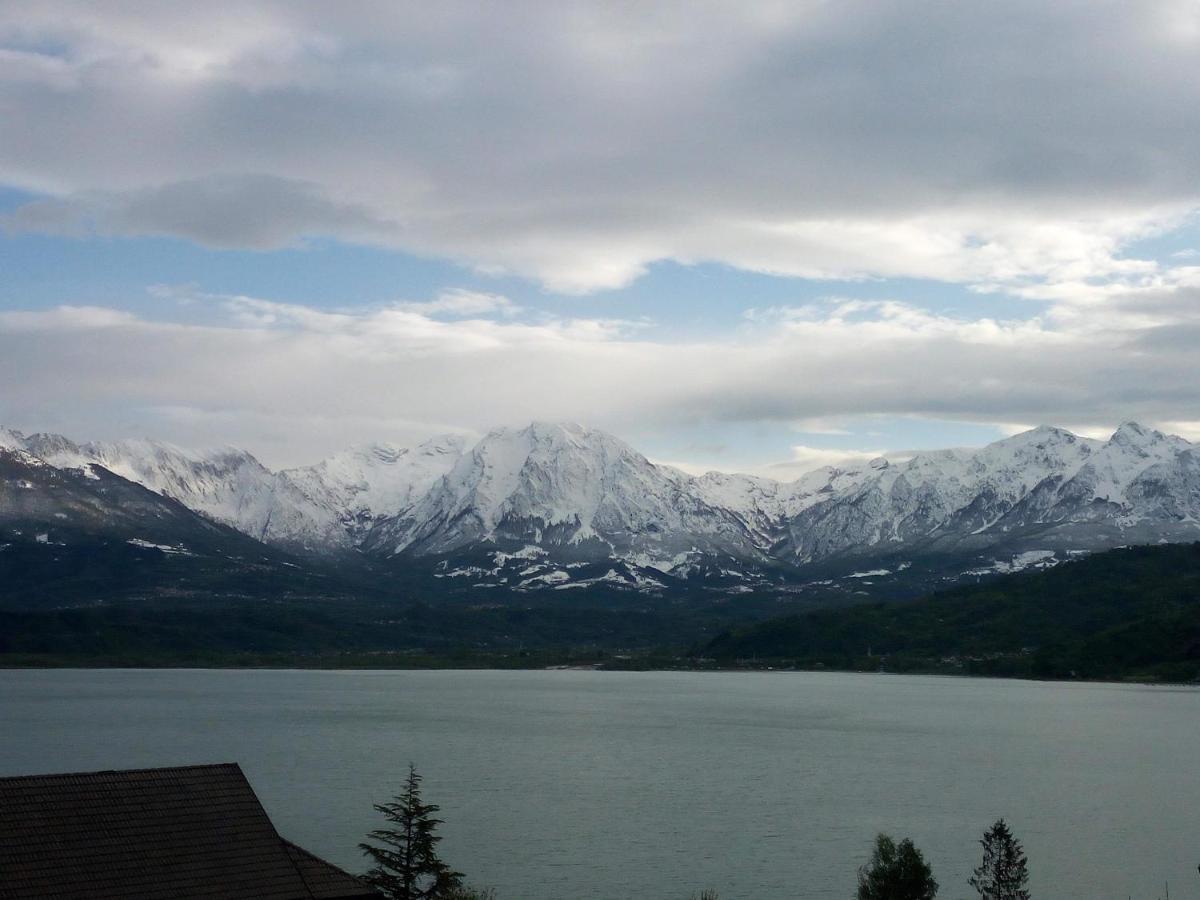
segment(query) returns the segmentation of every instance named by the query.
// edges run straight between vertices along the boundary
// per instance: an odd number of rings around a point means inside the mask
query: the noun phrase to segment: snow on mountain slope
[[[264,542],[316,554],[348,552],[353,545],[337,517],[331,511],[309,500],[299,490],[261,465],[250,453],[232,448],[198,452],[151,440],[130,440],[77,444],[60,435],[36,434],[24,438],[25,449],[57,468],[84,469],[95,464]]]
[[[793,486],[769,479],[741,474],[730,474],[713,471],[693,479],[691,486],[694,493],[710,506],[731,512],[743,522],[755,545],[766,550],[777,540],[779,526],[788,510],[796,492]]]
[[[1149,495],[1161,496],[1167,483],[1176,520],[1196,515],[1200,505],[1193,465],[1195,445],[1128,423],[1107,442],[1082,438],[1061,429],[1041,427],[972,451],[954,450],[919,454],[905,463],[883,467],[876,475],[802,510],[788,521],[787,554],[801,564],[845,553],[867,553],[918,541],[946,548],[981,547],[1010,540],[1016,532],[1102,520],[1149,523],[1161,520],[1161,527],[1174,532],[1162,515],[1162,504],[1149,504]],[[1073,539],[1063,538],[1064,549],[1075,544],[1091,548],[1079,529]],[[1097,533],[1093,540],[1109,540]]]
[[[312,466],[285,470],[279,475],[319,507],[334,511],[345,529],[357,540],[380,518],[403,513],[428,492],[438,480],[447,474],[464,453],[465,441],[460,435],[442,435],[412,448],[404,448],[389,444],[372,444],[349,448]]]
[[[880,572],[893,567],[863,564],[864,557],[909,553],[973,556],[960,573],[1036,553],[1072,553],[1125,544],[1200,538],[1200,447],[1129,422],[1106,441],[1083,438],[1058,428],[1040,427],[975,450],[944,450],[811,472],[792,482],[714,472],[698,477],[651,462],[617,437],[578,425],[535,423],[525,428],[497,428],[468,449],[461,437],[443,436],[409,449],[379,443],[349,449],[312,466],[273,473],[241,450],[191,451],[151,440],[79,444],[57,435],[31,435],[0,429],[0,448],[24,451],[57,467],[94,472],[100,466],[265,542],[320,555],[352,552],[409,562],[433,556],[441,578],[480,578],[484,583],[557,588],[601,581],[657,590],[665,576],[758,586],[787,572],[803,581],[808,564],[856,559],[848,572]]]
[[[59,547],[91,545],[115,542],[153,548],[176,554],[205,554],[254,559],[266,548],[237,531],[212,521],[179,503],[103,469],[76,469],[55,467],[24,448],[0,446],[0,539]]]
[[[1188,441],[1131,423],[1126,423],[1116,431],[1110,441],[1101,448],[1076,475],[1075,479],[1087,479],[1092,497],[1097,500],[1129,507],[1131,499],[1129,495],[1130,488],[1152,469],[1159,466],[1169,469],[1178,463],[1181,455],[1192,452],[1195,448]]]
[[[19,450],[27,452],[24,436],[18,432],[13,431],[4,427],[0,427],[0,450]]]
[[[368,538],[367,549],[388,553],[430,554],[445,553],[483,542],[563,547],[582,558],[639,558],[639,565],[664,564],[675,570],[686,563],[677,557],[694,553],[725,553],[741,557],[759,557],[756,539],[741,515],[714,503],[695,487],[695,479],[672,468],[655,465],[614,436],[573,424],[535,423],[523,429],[500,428],[488,434],[408,512],[381,524]]]
[[[780,538],[785,521],[808,507],[817,504],[839,492],[848,490],[870,478],[874,472],[888,465],[887,460],[879,459],[863,465],[846,467],[826,466],[810,472],[791,482],[783,482],[756,476],[710,472],[690,480],[690,491],[713,507],[726,510],[736,515],[746,526],[758,547],[767,551]],[[679,473],[685,479],[690,477]]]

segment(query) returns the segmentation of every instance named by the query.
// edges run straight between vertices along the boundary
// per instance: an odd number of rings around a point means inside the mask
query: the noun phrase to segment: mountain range
[[[611,434],[574,424],[535,423],[522,428],[497,428],[473,442],[448,434],[409,448],[382,443],[350,448],[310,467],[271,471],[243,449],[195,451],[152,440],[77,443],[61,436],[0,429],[0,550],[28,542],[65,547],[86,537],[160,553],[230,559],[271,559],[365,571],[381,581],[415,573],[448,593],[483,596],[490,590],[561,593],[598,588],[650,595],[702,592],[716,598],[754,592],[908,595],[994,573],[1041,566],[1105,548],[1200,539],[1200,446],[1130,422],[1106,440],[1087,439],[1060,428],[1040,427],[977,449],[943,450],[812,471],[791,482],[714,472],[699,477],[653,462]]]

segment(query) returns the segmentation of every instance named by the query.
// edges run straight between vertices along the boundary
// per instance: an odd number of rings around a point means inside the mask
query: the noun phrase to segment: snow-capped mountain
[[[78,444],[56,435],[25,435],[0,429],[0,444],[62,469],[103,468],[269,544],[317,555],[353,554],[394,571],[415,568],[453,585],[564,589],[598,584],[655,591],[697,585],[736,591],[811,583],[862,586],[903,571],[911,578],[1006,570],[1124,544],[1200,539],[1200,446],[1131,423],[1121,426],[1108,442],[1080,437],[1059,428],[1041,427],[978,449],[925,452],[900,461],[881,458],[864,464],[815,470],[790,483],[717,472],[698,477],[650,461],[610,434],[576,425],[534,423],[526,428],[498,428],[470,446],[459,436],[440,436],[410,449],[380,443],[349,449],[312,466],[271,473],[250,454],[232,448],[197,453],[150,440]]]
[[[227,559],[258,559],[267,548],[238,531],[212,521],[182,504],[100,467],[58,468],[20,447],[12,432],[0,432],[0,551],[16,542],[51,547],[95,546],[95,542],[150,548],[181,556],[218,555]]]
[[[349,448],[312,466],[285,470],[279,475],[312,503],[323,509],[333,511],[349,535],[356,540],[361,540],[378,519],[405,513],[452,469],[464,453],[465,441],[460,435],[442,435],[411,448],[379,443]]]
[[[23,435],[8,430],[0,441],[22,449],[56,468],[89,470],[96,465],[266,543],[316,555],[351,551],[354,547],[338,516],[329,507],[313,502],[285,478],[269,471],[249,453],[233,447],[197,452],[152,440],[76,443],[60,435],[46,434]]]
[[[844,553],[873,552],[881,547],[927,541],[938,537],[959,539],[1003,529],[1002,519],[1037,486],[1077,471],[1102,445],[1060,429],[1041,427],[975,450],[949,450],[921,453],[897,465],[881,458],[839,488],[797,510],[787,521],[786,554],[800,564]]]
[[[1061,429],[1041,427],[973,451],[954,450],[920,454],[899,465],[881,465],[871,474],[790,516],[781,554],[801,564],[841,555],[861,556],[916,548],[931,552],[972,551],[995,547],[1016,550],[1091,550],[1131,543],[1200,537],[1200,484],[1196,444],[1130,423],[1123,426],[1106,442],[1082,438]]]
[[[411,509],[380,525],[370,537],[369,546],[394,553],[445,553],[479,542],[507,541],[545,545],[573,545],[600,554],[688,550],[692,545],[750,553],[755,547],[742,521],[730,510],[710,503],[693,485],[693,479],[672,468],[654,465],[626,444],[606,433],[574,425],[535,423],[523,429],[500,428],[487,434]]]
[[[726,562],[770,563],[764,551],[769,538],[755,533],[747,514],[716,503],[697,487],[697,480],[673,468],[656,465],[610,434],[572,424],[535,423],[523,429],[501,428],[486,434],[413,508],[382,522],[366,537],[365,551],[383,556],[445,556],[478,546],[496,547],[492,561],[517,559],[509,584],[571,581],[569,569],[554,568],[555,562],[577,566],[609,560],[621,565],[609,579],[623,583],[652,580],[654,572],[683,575]],[[478,566],[450,570],[474,577]]]

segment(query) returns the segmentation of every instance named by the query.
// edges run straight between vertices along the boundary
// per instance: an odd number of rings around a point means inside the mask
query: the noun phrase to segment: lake
[[[978,837],[997,817],[1005,816],[1028,852],[1033,896],[1042,900],[1156,900],[1169,880],[1172,899],[1200,898],[1200,689],[829,673],[654,673],[443,671],[383,672],[175,670],[0,671],[0,775],[239,761],[283,836],[355,872],[364,868],[356,843],[381,821],[370,807],[397,789],[411,760],[424,777],[425,800],[442,805],[442,856],[475,884],[495,886],[499,900],[686,900],[694,890],[717,888],[723,900],[848,899],[876,832],[912,837],[931,862],[944,899],[975,896],[965,883],[979,856]]]

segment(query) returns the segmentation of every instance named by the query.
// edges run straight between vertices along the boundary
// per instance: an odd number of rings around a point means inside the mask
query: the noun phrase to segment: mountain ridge
[[[84,471],[96,465],[260,541],[302,556],[371,560],[394,571],[420,567],[447,585],[557,591],[599,585],[655,593],[681,586],[733,593],[819,585],[853,595],[900,578],[926,590],[947,579],[1049,564],[1082,553],[1128,544],[1193,540],[1200,536],[1200,446],[1134,423],[1124,423],[1107,442],[1046,425],[977,448],[927,451],[906,458],[815,469],[789,482],[717,471],[697,476],[652,461],[612,434],[576,424],[536,422],[522,428],[496,428],[471,445],[460,435],[438,436],[413,447],[379,443],[349,448],[313,465],[271,472],[249,452],[230,447],[198,452],[151,440],[77,443],[61,436],[0,430],[0,446],[29,454],[55,468]]]

